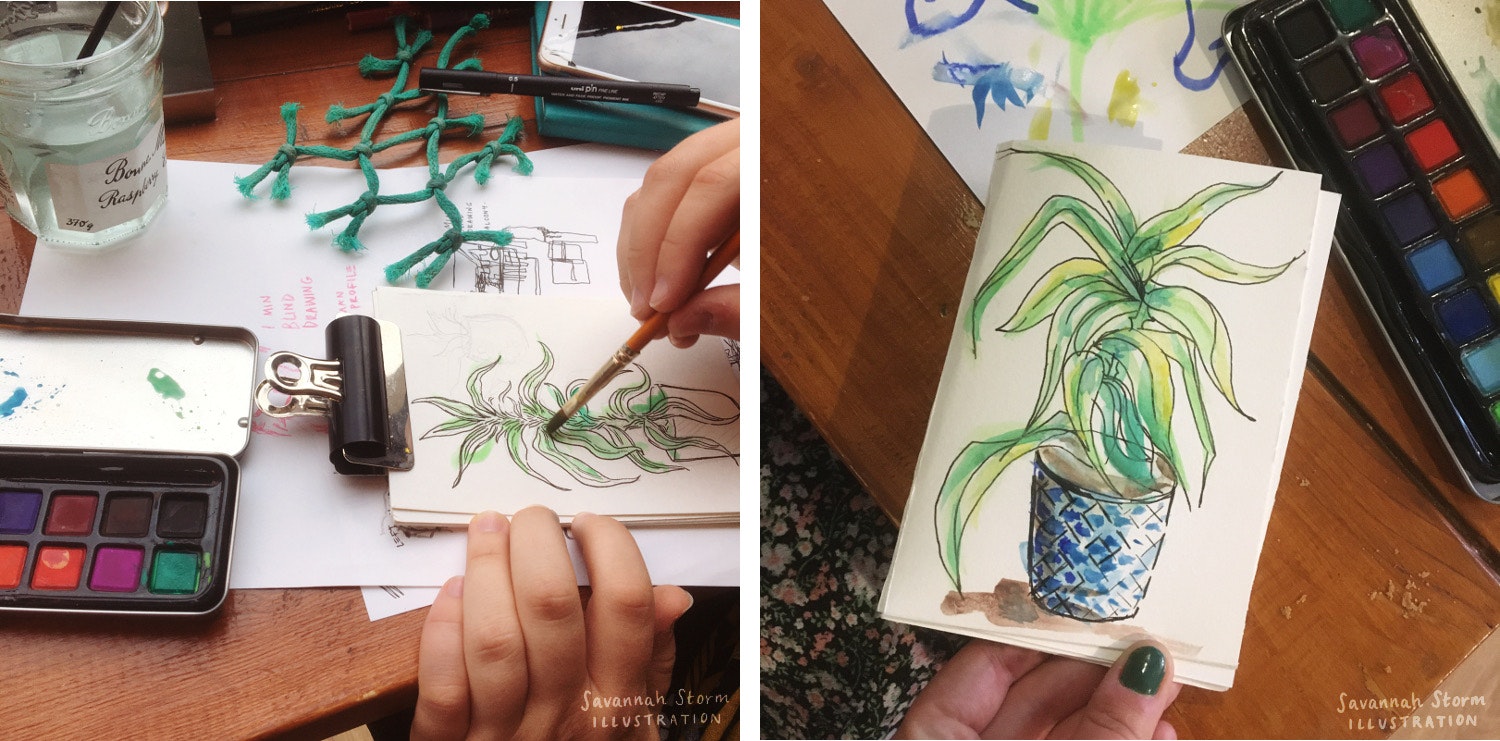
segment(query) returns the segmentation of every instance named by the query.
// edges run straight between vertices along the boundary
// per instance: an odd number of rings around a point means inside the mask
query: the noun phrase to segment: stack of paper
[[[1279,478],[1329,250],[1339,197],[1321,192],[1318,175],[1175,154],[1098,146],[1009,143],[998,152],[982,227],[880,609],[890,619],[1106,663],[1137,638],[1153,635],[1173,651],[1178,680],[1216,690],[1232,685],[1252,583]]]
[[[375,291],[376,317],[401,327],[417,463],[411,471],[390,474],[391,507],[396,523],[413,526],[461,526],[486,509],[512,513],[532,504],[550,505],[565,522],[580,511],[606,514],[634,524],[670,525],[738,522],[738,382],[721,341],[709,337],[684,351],[663,341],[649,344],[636,361],[553,435],[543,429],[553,415],[637,327],[622,299],[557,298],[383,288]]]

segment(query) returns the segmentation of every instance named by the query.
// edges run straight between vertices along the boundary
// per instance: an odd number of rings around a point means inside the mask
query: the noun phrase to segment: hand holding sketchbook
[[[1002,145],[997,157],[986,212],[881,606],[883,617],[1108,664],[1137,637],[1154,636],[1173,650],[1179,681],[1218,690],[1232,685],[1254,573],[1279,478],[1328,254],[1338,197],[1320,192],[1318,175],[1145,150],[1027,142]]]

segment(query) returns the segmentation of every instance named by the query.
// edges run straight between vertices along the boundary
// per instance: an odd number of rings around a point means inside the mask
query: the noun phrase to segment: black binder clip
[[[309,358],[289,351],[274,352],[268,357],[256,395],[257,408],[271,417],[322,416],[329,420],[330,459],[338,473],[349,475],[376,475],[391,469],[410,470],[414,461],[406,386],[399,331],[394,324],[359,315],[344,315],[328,323],[325,332],[328,359]],[[285,403],[277,403],[273,391],[285,396]]]

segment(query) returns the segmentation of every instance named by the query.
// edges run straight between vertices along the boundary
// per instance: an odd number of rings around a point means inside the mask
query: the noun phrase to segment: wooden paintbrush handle
[[[694,290],[694,294],[702,291],[730,264],[740,255],[740,234],[736,232],[708,257],[702,274]],[[659,333],[664,330],[670,317],[670,313],[653,313],[625,343],[627,347],[639,352]]]

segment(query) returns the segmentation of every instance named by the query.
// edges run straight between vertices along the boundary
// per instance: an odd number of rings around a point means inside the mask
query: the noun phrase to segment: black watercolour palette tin
[[[1325,174],[1325,187],[1342,194],[1343,206],[1336,233],[1341,253],[1474,492],[1487,499],[1500,501],[1500,207],[1500,162],[1482,127],[1412,9],[1402,0],[1263,0],[1236,10],[1225,19],[1225,42],[1296,165]]]
[[[254,336],[244,329],[188,325],[43,319],[0,315],[0,492],[0,609],[178,615],[208,614],[220,607],[227,593],[239,479],[236,456],[248,442],[251,394],[257,347]]]

